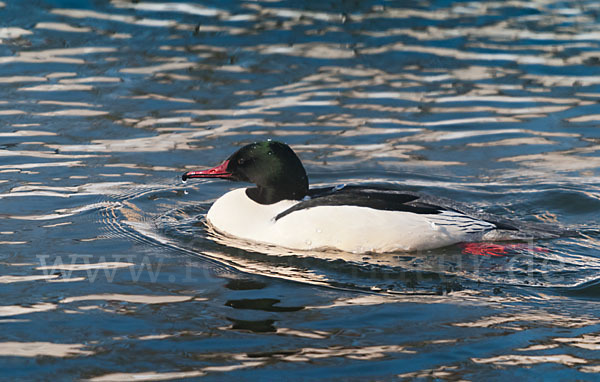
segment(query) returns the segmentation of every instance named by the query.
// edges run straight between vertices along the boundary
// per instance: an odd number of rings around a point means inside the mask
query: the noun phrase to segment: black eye
[[[237,162],[239,165],[243,165],[245,161],[243,158],[239,158]]]

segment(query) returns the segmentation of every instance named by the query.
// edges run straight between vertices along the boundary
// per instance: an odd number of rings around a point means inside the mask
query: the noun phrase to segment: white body
[[[442,247],[464,241],[480,240],[485,233],[494,229],[495,225],[452,211],[445,211],[439,214],[421,214],[399,211],[388,211],[356,206],[321,206],[295,211],[275,221],[275,216],[299,202],[291,200],[284,200],[271,205],[261,205],[250,199],[243,188],[231,191],[219,198],[212,206],[207,215],[208,222],[218,231],[227,235],[252,241],[300,250],[312,250],[326,248],[331,248],[354,253],[408,251],[424,250]]]

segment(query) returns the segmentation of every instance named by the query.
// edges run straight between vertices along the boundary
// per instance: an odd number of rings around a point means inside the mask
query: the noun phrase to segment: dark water
[[[0,9],[0,157],[0,291],[0,372],[3,380],[283,380],[384,380],[393,379],[486,380],[595,380],[600,369],[600,273],[600,128],[600,44],[600,8],[595,1],[514,1],[508,2],[384,1],[264,1],[228,2],[28,1],[4,0]],[[582,235],[509,244],[506,252],[480,255],[461,245],[420,253],[369,256],[337,253],[299,253],[235,243],[244,250],[225,246],[209,232],[201,219],[214,199],[237,185],[218,181],[180,183],[183,170],[216,165],[240,145],[269,137],[287,142],[302,157],[313,185],[378,182],[450,198],[505,217],[559,225]]]

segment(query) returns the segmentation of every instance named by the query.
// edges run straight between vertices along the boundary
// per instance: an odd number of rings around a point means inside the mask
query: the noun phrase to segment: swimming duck
[[[185,172],[182,177],[183,181],[196,178],[214,178],[253,183],[254,187],[239,188],[228,192],[216,200],[207,213],[206,219],[215,230],[225,235],[260,243],[300,250],[334,249],[353,253],[411,251],[433,249],[458,243],[485,240],[494,237],[498,230],[518,230],[502,220],[482,219],[449,207],[431,203],[434,199],[415,193],[380,187],[356,186],[344,186],[310,189],[307,174],[299,158],[289,146],[280,142],[270,140],[249,144],[241,148],[219,165],[211,169]]]

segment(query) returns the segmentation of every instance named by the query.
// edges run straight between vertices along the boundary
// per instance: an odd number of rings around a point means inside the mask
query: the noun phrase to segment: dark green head
[[[203,171],[190,171],[182,176],[183,180],[190,178],[222,178],[237,181],[253,182],[257,187],[248,189],[248,196],[258,203],[265,204],[271,204],[285,199],[298,200],[303,198],[308,193],[308,179],[304,168],[300,160],[290,147],[283,143],[271,140],[249,144],[239,149],[220,165],[212,169]]]

